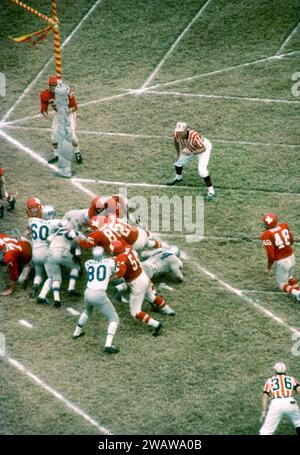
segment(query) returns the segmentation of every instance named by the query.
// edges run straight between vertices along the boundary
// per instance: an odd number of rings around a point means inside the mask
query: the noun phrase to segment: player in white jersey
[[[85,325],[93,311],[95,306],[100,312],[109,322],[105,346],[104,351],[110,354],[112,353],[116,353],[120,350],[113,345],[113,339],[119,324],[119,318],[113,305],[107,295],[106,292],[110,278],[116,273],[116,264],[114,259],[104,257],[104,252],[103,248],[98,246],[93,249],[93,259],[86,261],[85,266],[88,280],[86,289],[84,295],[85,308],[78,321],[77,325],[73,334],[73,338],[76,338],[84,334],[83,327]]]
[[[176,151],[175,170],[176,174],[174,179],[166,184],[170,186],[179,183],[182,179],[182,171],[184,166],[196,156],[198,159],[198,171],[201,178],[203,179],[208,191],[206,198],[207,201],[211,200],[215,194],[208,169],[208,165],[210,157],[212,146],[211,142],[196,131],[188,127],[185,122],[177,122],[174,132],[174,144]]]
[[[298,435],[300,435],[300,413],[299,408],[293,395],[293,391],[300,393],[300,383],[293,377],[286,374],[286,367],[284,363],[279,362],[274,365],[275,373],[272,377],[267,380],[264,387],[262,399],[262,413],[260,421],[264,423],[263,424],[260,430],[260,435],[271,435],[276,431],[281,419],[284,415],[288,416],[293,423],[296,429]],[[267,405],[268,397],[272,399],[267,413]]]
[[[48,277],[39,295],[38,300],[39,303],[45,303],[46,297],[49,291],[52,289],[54,298],[54,305],[57,309],[61,306],[60,291],[62,280],[61,266],[63,266],[70,270],[70,276],[68,290],[69,296],[77,296],[81,295],[75,288],[76,282],[79,275],[80,265],[75,256],[82,254],[80,248],[76,243],[74,243],[68,231],[69,226],[66,221],[55,233],[49,236],[48,240],[50,243],[48,252],[48,256],[45,267]],[[75,254],[73,254],[73,249],[75,248]]]
[[[182,272],[183,264],[181,260],[179,259],[180,253],[179,249],[175,246],[171,246],[168,248],[159,248],[153,251],[144,251],[142,255],[144,259],[146,257],[148,258],[141,263],[147,275],[151,279],[155,276],[165,273],[172,273],[180,283],[184,280]]]
[[[88,210],[90,209],[75,209],[69,211],[65,213],[62,219],[63,221],[67,221],[71,223],[76,230],[82,230],[88,227],[89,221]]]
[[[34,298],[42,281],[43,276],[45,273],[45,263],[47,259],[49,246],[48,240],[49,236],[55,232],[61,226],[61,220],[57,219],[54,219],[55,215],[55,209],[51,206],[47,205],[42,207],[42,218],[34,217],[28,219],[28,227],[31,233],[32,255],[32,259],[35,269],[35,275],[33,285],[30,291],[30,296]]]

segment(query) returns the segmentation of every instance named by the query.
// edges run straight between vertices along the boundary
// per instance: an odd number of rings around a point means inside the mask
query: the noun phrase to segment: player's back
[[[59,249],[66,249],[70,251],[72,246],[73,239],[69,236],[69,233],[65,227],[64,226],[60,228],[55,232],[55,233],[50,236],[49,237],[50,243],[49,250],[54,251],[52,250]]]
[[[266,382],[265,386],[264,391],[268,392],[272,398],[280,398],[289,397],[293,396],[293,388],[297,385],[297,381],[291,376],[284,374],[275,374]]]
[[[115,261],[111,258],[104,258],[97,261],[93,259],[86,261],[85,266],[87,273],[88,280],[87,283],[87,288],[97,291],[106,291],[111,275],[115,272],[116,266]]]
[[[274,248],[274,259],[277,260],[285,259],[286,258],[293,254],[293,250],[291,246],[294,242],[294,238],[292,233],[287,223],[279,223],[276,227],[269,229],[265,230],[261,237],[263,241],[263,245],[267,248],[273,246]]]
[[[88,209],[74,209],[65,213],[62,219],[62,220],[70,222],[73,225],[74,229],[81,229],[87,226],[88,226]]]
[[[125,281],[130,282],[134,280],[140,276],[142,274],[143,270],[142,266],[134,249],[133,249],[129,247],[125,248],[124,252],[120,254],[117,256],[116,261],[117,265],[119,266],[123,264],[126,266],[126,271],[123,277]]]
[[[60,226],[61,220],[57,219],[49,220],[33,217],[28,220],[28,225],[31,231],[31,235],[32,245],[33,249],[43,247],[48,247],[49,245],[48,240],[49,236],[55,232]]]

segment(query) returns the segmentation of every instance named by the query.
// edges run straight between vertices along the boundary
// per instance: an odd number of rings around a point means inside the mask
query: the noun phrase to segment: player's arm
[[[44,92],[41,92],[40,98],[41,104],[40,112],[44,118],[48,118],[48,109],[49,103],[45,96]]]
[[[69,98],[69,102],[68,106],[69,110],[69,113],[76,112],[78,108],[77,104],[73,91],[70,91]]]
[[[180,153],[180,145],[176,139],[176,137],[174,134],[174,145],[176,152],[175,160],[177,161],[179,159]]]
[[[172,265],[172,271],[175,276],[178,280],[179,282],[183,282],[184,281],[184,277],[182,271],[182,264],[177,263]]]
[[[8,268],[10,276],[10,288],[0,294],[3,296],[7,296],[11,295],[14,291],[18,277],[18,268],[17,261],[10,260],[10,261],[5,264],[9,267]]]
[[[264,391],[262,395],[262,411],[260,421],[263,422],[265,418],[267,411],[268,398],[269,394],[267,391]]]
[[[265,273],[269,273],[275,260],[275,247],[271,239],[262,237],[264,238],[262,238],[264,248],[265,248],[267,254],[267,258],[268,262],[266,267],[265,269]]]

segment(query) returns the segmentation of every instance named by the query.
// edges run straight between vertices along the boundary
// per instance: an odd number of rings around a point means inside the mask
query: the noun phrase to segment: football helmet
[[[34,217],[41,218],[42,216],[42,207],[40,199],[33,197],[28,199],[26,204],[27,206],[27,210],[26,210],[28,217]]]
[[[106,202],[105,198],[98,196],[97,196],[93,198],[92,203],[92,207],[94,208],[94,212],[96,215],[101,213],[106,207],[107,205],[104,203]]]
[[[2,177],[4,173],[4,171],[2,167],[0,167],[0,177]]]
[[[170,252],[178,257],[180,257],[180,252],[179,248],[175,245],[171,245],[168,249]]]
[[[286,371],[286,365],[282,362],[277,362],[274,366],[273,368],[275,369],[276,373],[285,373]]]
[[[50,205],[46,205],[42,207],[42,218],[47,220],[54,219],[56,216],[56,212],[54,207]]]
[[[122,242],[117,240],[118,241],[115,241],[111,242],[110,247],[110,251],[115,255],[119,254],[125,251],[125,246]]]
[[[104,251],[103,247],[99,246],[97,246],[92,249],[92,255],[95,260],[100,260],[104,255]]]
[[[187,127],[187,124],[184,122],[177,122],[175,129],[175,132],[177,132],[181,133],[185,131],[186,131]]]
[[[268,229],[273,228],[277,225],[278,221],[278,220],[275,214],[271,213],[268,214],[267,214],[263,217],[263,221],[266,226]]]
[[[52,75],[49,77],[48,84],[50,86],[56,86],[58,81],[58,79],[56,75]]]

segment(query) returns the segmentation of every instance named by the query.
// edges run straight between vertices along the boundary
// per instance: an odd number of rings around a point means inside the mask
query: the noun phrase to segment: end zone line
[[[276,55],[277,55],[281,54],[283,49],[285,48],[287,44],[297,32],[299,27],[300,27],[300,22],[299,22],[296,27],[295,27],[287,38],[281,46],[276,53]]]
[[[286,328],[290,332],[298,337],[300,336],[300,331],[290,325],[282,319],[274,314],[273,312],[267,309],[249,297],[244,294],[242,290],[233,287],[224,281],[220,279],[213,273],[201,266],[197,262],[193,261],[192,262],[198,270],[213,280],[217,281],[220,285],[220,286],[224,288],[232,294],[236,295],[249,304],[258,310],[259,312],[268,317],[278,324]]]
[[[208,0],[201,6],[200,10],[197,13],[184,30],[176,40],[160,62],[155,69],[141,87],[140,89],[143,90],[151,81],[156,75],[166,60],[173,51],[178,44],[189,30],[196,20],[202,15],[209,4],[212,0]]]
[[[83,418],[87,422],[91,425],[97,428],[101,434],[112,435],[113,433],[109,430],[100,424],[92,418],[84,411],[76,405],[66,398],[60,393],[50,386],[37,376],[30,371],[22,364],[18,361],[10,357],[4,357],[5,360],[12,366],[21,372],[46,391],[64,404],[68,408]]]
[[[147,93],[164,96],[189,97],[196,97],[201,98],[231,100],[249,102],[267,103],[268,104],[273,103],[293,105],[297,105],[300,104],[300,101],[296,101],[280,99],[262,98],[254,98],[241,96],[221,95],[203,94],[187,93],[167,91],[161,91],[149,90],[144,93]]]
[[[28,86],[11,107],[6,113],[0,122],[1,123],[6,121],[6,120],[20,103],[31,89],[44,72],[48,67],[54,60],[54,56],[52,56]],[[98,5],[100,4],[102,0],[97,0],[94,4],[86,14],[80,21],[70,34],[64,41],[61,46],[61,50],[67,45],[73,36]]]

